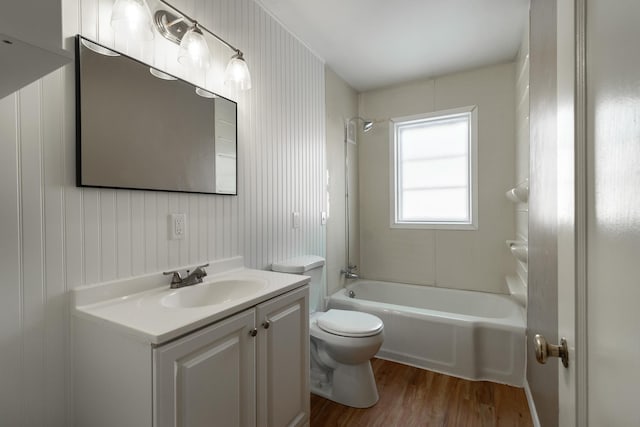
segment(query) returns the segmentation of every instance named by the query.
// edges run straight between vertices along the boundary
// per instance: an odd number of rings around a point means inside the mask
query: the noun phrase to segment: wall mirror
[[[77,182],[78,186],[237,195],[237,103],[193,85],[125,55],[107,48],[78,35],[76,41]]]

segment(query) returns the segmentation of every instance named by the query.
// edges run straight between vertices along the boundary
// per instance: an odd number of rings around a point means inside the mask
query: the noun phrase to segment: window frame
[[[390,212],[390,228],[410,229],[471,230],[478,230],[478,136],[477,105],[463,107],[409,116],[398,117],[390,119]],[[398,188],[400,167],[398,163],[398,129],[405,125],[448,119],[457,116],[469,116],[469,163],[468,167],[470,222],[444,221],[399,221],[399,196]]]

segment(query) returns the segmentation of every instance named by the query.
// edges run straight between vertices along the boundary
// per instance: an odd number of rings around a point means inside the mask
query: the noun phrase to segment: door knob
[[[544,364],[546,363],[548,357],[560,357],[565,368],[569,367],[569,354],[566,338],[561,338],[559,346],[548,344],[544,336],[536,333],[534,340],[536,359],[539,363]]]

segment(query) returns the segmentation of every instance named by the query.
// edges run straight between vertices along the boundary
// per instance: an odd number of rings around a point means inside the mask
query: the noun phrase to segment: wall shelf
[[[528,203],[529,191],[529,183],[528,179],[524,179],[526,180],[506,192],[505,195],[508,199],[515,203]]]
[[[73,54],[62,49],[45,48],[31,44],[5,34],[0,34],[0,55],[3,65],[0,74],[0,99],[18,90],[28,84],[64,65],[72,61]]]
[[[518,260],[524,263],[528,263],[528,242],[521,240],[507,240],[506,243],[510,250],[513,256]]]
[[[506,281],[509,292],[513,299],[526,308],[527,302],[527,288],[524,282],[517,276],[506,276]]]

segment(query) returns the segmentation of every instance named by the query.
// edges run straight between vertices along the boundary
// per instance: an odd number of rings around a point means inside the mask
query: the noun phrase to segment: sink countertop
[[[250,295],[219,304],[196,307],[165,307],[160,300],[171,294],[200,285],[170,290],[168,283],[170,279],[160,273],[152,274],[129,279],[81,287],[72,291],[74,315],[97,321],[134,336],[138,340],[154,345],[159,345],[246,309],[279,295],[309,283],[309,277],[305,276],[250,269],[237,266],[243,260],[235,258],[230,261],[215,262],[207,269],[208,275],[204,280],[203,284],[224,280],[256,280],[267,283],[265,287]]]

